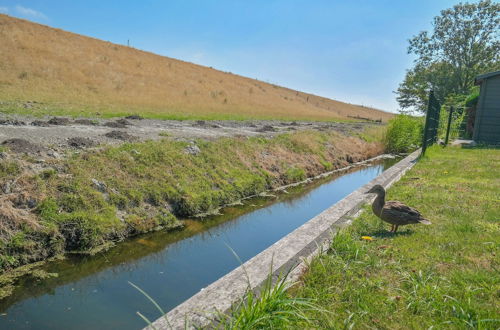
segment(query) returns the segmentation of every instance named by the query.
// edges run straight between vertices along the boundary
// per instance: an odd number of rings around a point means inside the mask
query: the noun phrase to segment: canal
[[[166,312],[239,265],[229,246],[237,253],[243,262],[251,258],[370,180],[395,163],[396,159],[385,159],[349,170],[304,186],[294,188],[273,198],[256,198],[245,201],[245,205],[225,208],[222,215],[211,217],[204,220],[187,220],[185,229],[172,232],[158,232],[130,239],[107,251],[94,256],[69,256],[65,259],[48,263],[43,269],[48,272],[57,273],[57,277],[38,280],[28,277],[24,278],[11,296],[0,301],[0,329],[140,329],[147,324],[135,313],[139,311],[151,320],[158,318],[160,314],[145,297],[127,282],[132,282],[148,293]]]

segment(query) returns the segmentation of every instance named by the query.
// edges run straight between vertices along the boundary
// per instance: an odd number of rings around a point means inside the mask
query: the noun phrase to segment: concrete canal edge
[[[145,329],[182,329],[208,326],[217,312],[226,312],[245,295],[249,287],[257,292],[268,279],[272,267],[273,281],[281,275],[291,271],[288,280],[295,281],[304,269],[306,260],[326,249],[332,238],[332,234],[342,227],[349,225],[365,203],[370,203],[374,196],[364,194],[372,185],[379,184],[387,188],[400,179],[416,162],[421,150],[417,150],[378,176],[367,184],[356,190],[329,208],[313,218],[271,246],[232,271],[211,284],[158,319]]]

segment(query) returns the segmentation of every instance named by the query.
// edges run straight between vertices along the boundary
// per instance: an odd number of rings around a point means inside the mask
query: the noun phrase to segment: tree
[[[433,89],[438,100],[443,103],[449,94],[468,94],[473,86],[475,76],[486,72],[500,70],[500,3],[493,3],[489,0],[476,3],[459,3],[452,8],[441,11],[441,15],[434,18],[432,35],[426,31],[421,32],[409,40],[408,53],[417,55],[413,68],[407,71],[404,81],[399,86],[396,92],[398,101],[402,110],[409,110],[426,111],[427,95],[429,90]]]

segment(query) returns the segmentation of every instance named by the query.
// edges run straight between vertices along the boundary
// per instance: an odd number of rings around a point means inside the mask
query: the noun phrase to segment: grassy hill
[[[0,112],[19,112],[39,114],[65,114],[77,116],[112,116],[139,113],[147,117],[160,118],[238,119],[251,118],[312,119],[319,120],[348,119],[352,116],[386,120],[390,118],[391,114],[371,108],[349,104],[293,90],[190,63],[95,39],[0,14]]]

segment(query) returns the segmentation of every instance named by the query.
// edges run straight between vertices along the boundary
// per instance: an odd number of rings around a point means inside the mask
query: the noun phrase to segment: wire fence
[[[453,105],[441,106],[435,97],[433,91],[430,91],[423,135],[422,151],[422,155],[424,155],[427,148],[428,147],[438,142],[444,146],[446,146],[451,140],[460,139],[471,139],[473,134],[474,116],[470,109],[462,105]]]
[[[473,132],[473,122],[470,118],[468,108],[461,106],[448,106],[441,109],[441,114],[439,126],[439,137],[444,140],[445,147],[448,143],[448,142],[457,139],[471,139]]]

